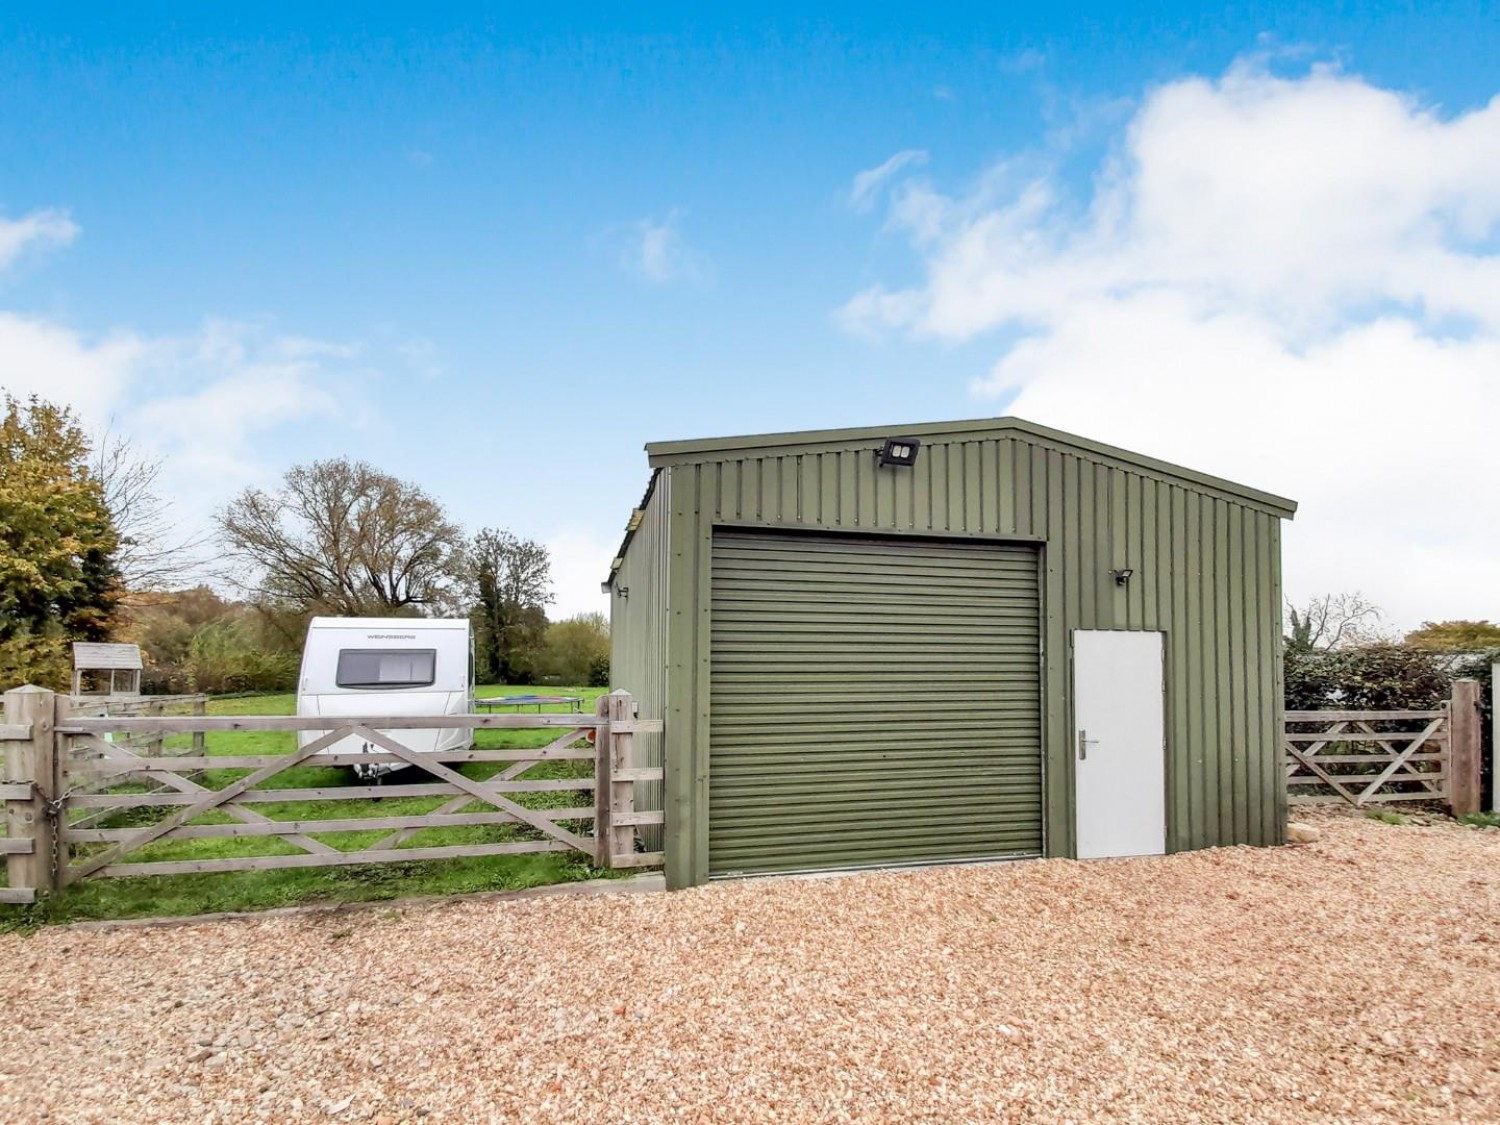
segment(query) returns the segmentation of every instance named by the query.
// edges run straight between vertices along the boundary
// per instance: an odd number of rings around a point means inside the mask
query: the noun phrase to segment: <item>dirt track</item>
[[[1223,850],[1161,859],[1083,864],[1060,861],[721,885],[676,894],[537,899],[113,932],[52,931],[0,939],[0,1122],[279,1121],[1488,1121],[1500,1120],[1500,831],[1399,827],[1346,818],[1324,821],[1324,842],[1299,848]]]

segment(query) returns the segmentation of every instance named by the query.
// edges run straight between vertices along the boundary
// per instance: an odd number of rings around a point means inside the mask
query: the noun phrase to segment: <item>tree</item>
[[[190,651],[193,637],[206,627],[243,611],[243,607],[227,601],[207,585],[199,585],[188,589],[148,593],[137,597],[127,606],[120,630],[121,637],[139,645],[149,666],[170,667],[184,663]]]
[[[273,623],[274,617],[246,604],[227,601],[209,586],[201,585],[188,589],[143,595],[127,608],[119,635],[140,645],[145,659],[143,690],[156,694],[196,691],[219,692],[249,690],[282,691],[295,687],[302,634],[284,635]]]
[[[121,574],[127,604],[141,601],[142,596],[183,585],[202,564],[200,553],[207,537],[181,537],[171,519],[169,506],[156,489],[163,462],[140,453],[128,439],[107,429],[94,444],[92,469],[103,490],[105,502],[121,542],[115,558]]]
[[[1478,621],[1455,620],[1437,623],[1424,622],[1422,628],[1407,634],[1404,642],[1408,645],[1419,649],[1454,652],[1479,652],[1500,646],[1500,626],[1486,620]]]
[[[452,605],[462,566],[462,534],[439,503],[417,486],[381,472],[366,463],[335,459],[292,468],[285,474],[282,488],[271,492],[248,488],[217,516],[220,533],[233,558],[251,569],[252,579],[233,575],[236,584],[254,591],[277,609],[345,616],[394,615],[441,611]]]
[[[1357,591],[1352,593],[1326,594],[1312,598],[1303,608],[1287,603],[1287,633],[1285,643],[1287,651],[1333,651],[1355,645],[1366,644],[1387,640],[1381,628],[1382,611]]]
[[[475,636],[476,673],[482,682],[517,683],[529,681],[536,672],[536,658],[546,632],[545,605],[552,601],[549,554],[543,545],[499,529],[482,529],[469,543],[464,564],[473,607],[471,613]]]
[[[115,557],[119,543],[99,481],[90,469],[88,441],[71,411],[33,397],[23,403],[6,394],[0,428],[0,680],[6,687],[29,681],[66,691],[70,664],[67,645],[70,640],[105,641],[113,629],[121,587]]]
[[[603,613],[595,612],[576,615],[548,626],[538,667],[546,681],[578,686],[607,686],[609,682],[610,656],[609,621]]]

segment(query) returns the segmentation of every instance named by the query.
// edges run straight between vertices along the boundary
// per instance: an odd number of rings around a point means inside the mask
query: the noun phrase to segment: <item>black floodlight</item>
[[[918,454],[920,442],[913,438],[903,438],[901,439],[887,439],[879,453],[879,465],[910,467],[915,464]]]
[[[1124,587],[1133,575],[1133,570],[1128,568],[1111,570],[1111,572],[1117,584]]]

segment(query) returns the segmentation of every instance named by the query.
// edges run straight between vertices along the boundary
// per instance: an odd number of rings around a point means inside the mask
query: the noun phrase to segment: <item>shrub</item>
[[[536,664],[539,682],[576,685],[607,686],[609,678],[610,640],[607,620],[601,613],[579,615],[549,625]]]
[[[164,595],[133,611],[129,634],[141,644],[146,658],[141,687],[146,694],[210,693],[290,690],[295,684],[299,661],[298,652],[260,611],[223,601],[205,588]]]
[[[184,667],[191,691],[215,694],[234,692],[275,692],[291,690],[295,685],[299,662],[295,653],[269,651],[262,647],[254,630],[244,618],[210,624],[194,635]]]
[[[1288,710],[1422,710],[1435,708],[1449,698],[1454,674],[1452,662],[1439,655],[1390,643],[1335,651],[1306,651],[1290,648],[1285,655],[1285,702]]]
[[[597,687],[606,687],[610,686],[611,660],[610,655],[607,651],[595,656],[590,664],[588,686]]]

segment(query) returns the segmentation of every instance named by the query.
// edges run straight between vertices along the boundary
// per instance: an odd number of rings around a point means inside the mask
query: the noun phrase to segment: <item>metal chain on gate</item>
[[[55,889],[60,881],[62,870],[62,858],[60,852],[60,842],[63,815],[69,793],[65,793],[45,802],[46,814],[51,826],[50,841],[51,884]]]
[[[50,841],[50,857],[53,887],[59,886],[64,869],[65,861],[61,852],[61,844],[62,830],[67,802],[80,789],[72,788],[45,802],[45,814],[51,824]]]
[[[60,886],[66,868],[67,860],[63,852],[64,847],[62,840],[68,802],[76,794],[84,792],[89,788],[86,782],[66,789],[55,797],[45,801],[45,811],[52,828],[50,854],[54,887]],[[80,757],[71,739],[68,744],[68,761]],[[61,776],[67,776],[66,771],[60,771]],[[96,753],[91,758],[103,757]]]
[[[62,876],[63,860],[60,849],[61,826],[63,799],[47,803],[52,824],[50,852],[51,872],[51,880],[54,888],[58,886]]]

